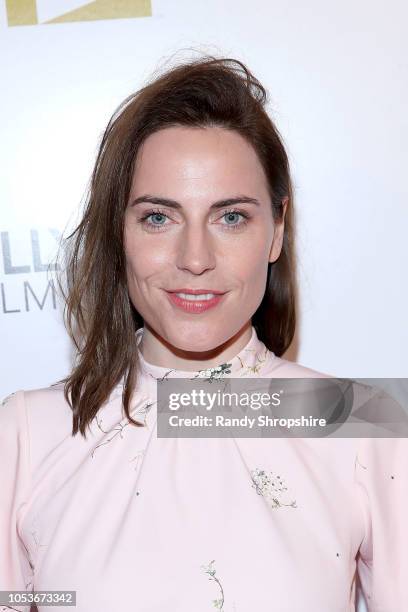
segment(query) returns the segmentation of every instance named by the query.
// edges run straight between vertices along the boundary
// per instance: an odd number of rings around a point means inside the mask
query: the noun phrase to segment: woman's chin
[[[181,326],[177,329],[173,324],[171,332],[166,337],[166,341],[180,351],[193,352],[203,352],[212,350],[227,340],[224,329],[217,330],[215,326],[197,325]]]

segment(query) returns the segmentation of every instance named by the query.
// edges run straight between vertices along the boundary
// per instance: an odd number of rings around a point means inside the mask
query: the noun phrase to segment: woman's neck
[[[194,342],[190,342],[188,349],[176,346],[165,339],[154,331],[150,326],[145,323],[141,340],[139,344],[139,349],[143,356],[146,362],[156,366],[186,371],[196,371],[215,367],[222,363],[227,362],[237,355],[248,343],[252,335],[252,324],[250,320],[237,332],[231,337],[226,340],[222,338],[222,330],[220,330],[219,337],[220,341],[216,338],[216,347],[202,351],[194,350]]]

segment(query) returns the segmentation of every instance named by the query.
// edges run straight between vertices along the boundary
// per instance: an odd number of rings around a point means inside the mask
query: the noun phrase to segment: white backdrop
[[[385,0],[308,1],[244,0],[151,0],[151,16],[47,24],[41,23],[87,3],[80,0],[37,0],[37,25],[9,26],[5,0],[0,0],[1,131],[0,152],[1,175],[0,254],[1,397],[16,390],[46,386],[68,373],[72,351],[61,321],[61,309],[55,304],[44,266],[54,254],[59,234],[79,219],[81,201],[91,172],[99,138],[114,108],[180,48],[190,47],[243,60],[270,92],[270,111],[284,138],[292,165],[296,194],[301,302],[297,338],[286,356],[310,367],[339,376],[362,377],[408,377],[406,350],[408,338],[406,319],[408,296],[406,279],[408,214],[406,172],[408,157],[407,5],[401,0],[388,5]],[[149,1],[133,1],[146,11]],[[28,3],[15,0],[15,8]]]

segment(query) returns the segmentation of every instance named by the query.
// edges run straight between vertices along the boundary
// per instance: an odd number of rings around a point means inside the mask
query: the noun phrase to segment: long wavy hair
[[[140,426],[130,415],[130,401],[136,385],[139,365],[134,332],[143,325],[143,320],[130,301],[127,285],[124,248],[124,217],[129,197],[135,161],[139,148],[148,136],[169,126],[211,127],[215,126],[236,131],[252,145],[257,154],[266,175],[274,221],[282,220],[283,200],[287,199],[282,250],[278,259],[269,265],[265,292],[262,302],[251,318],[259,339],[279,357],[283,354],[291,342],[295,331],[296,317],[295,313],[296,291],[293,236],[293,191],[287,154],[280,134],[265,109],[268,99],[266,89],[240,60],[205,55],[197,59],[190,59],[167,70],[124,100],[113,114],[103,134],[87,192],[84,212],[78,226],[62,242],[64,260],[58,284],[64,299],[64,324],[76,348],[76,362],[70,374],[59,382],[64,382],[64,395],[73,412],[73,436],[79,431],[85,438],[87,428],[118,383],[123,383],[122,399],[124,411],[130,423]]]

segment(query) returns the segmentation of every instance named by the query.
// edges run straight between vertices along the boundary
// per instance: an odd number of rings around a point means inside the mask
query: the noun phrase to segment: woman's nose
[[[207,269],[214,269],[216,257],[214,241],[207,228],[197,227],[186,227],[179,237],[179,242],[177,246],[177,253],[176,257],[177,263],[177,268],[187,270],[195,274],[200,274]]]

